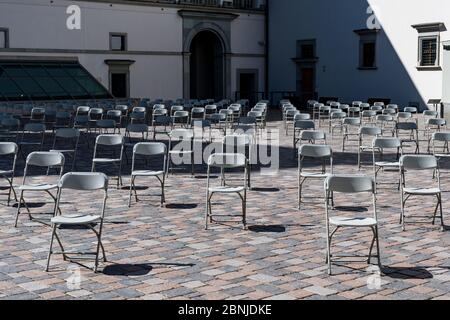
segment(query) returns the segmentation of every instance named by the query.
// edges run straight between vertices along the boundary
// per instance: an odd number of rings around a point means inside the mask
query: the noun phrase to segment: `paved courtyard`
[[[435,204],[433,198],[412,199],[407,212],[428,216],[424,219],[411,217],[407,220],[427,223],[409,223],[404,233],[399,224],[400,196],[396,186],[397,174],[390,172],[383,173],[380,180],[394,184],[381,186],[378,195],[382,265],[380,284],[376,269],[361,262],[348,263],[333,266],[334,276],[328,276],[325,261],[325,223],[324,206],[321,199],[308,199],[301,211],[297,211],[297,161],[293,159],[292,136],[286,137],[281,129],[280,170],[276,175],[260,175],[258,170],[253,171],[252,182],[253,190],[248,193],[248,231],[244,231],[238,223],[213,224],[208,231],[204,231],[205,190],[206,184],[204,168],[197,168],[198,174],[193,179],[187,172],[168,177],[166,192],[167,206],[163,209],[159,205],[157,180],[138,180],[140,201],[129,209],[127,205],[130,168],[125,166],[124,189],[118,190],[111,182],[103,236],[108,262],[102,263],[97,274],[84,267],[64,261],[61,256],[53,255],[50,272],[44,272],[50,237],[50,227],[29,220],[26,214],[20,216],[18,229],[13,227],[16,208],[6,206],[6,190],[1,191],[0,223],[0,297],[4,299],[354,299],[450,299],[450,229],[441,232],[439,226],[430,224]],[[371,238],[371,230],[358,233],[344,229],[338,233],[333,248],[334,252],[367,254]],[[358,173],[355,144],[345,154],[341,154],[341,139],[338,133],[332,143],[335,150],[335,173]],[[100,194],[93,193],[75,195],[62,204],[63,209],[91,212],[100,208]],[[86,243],[94,243],[95,238],[86,230],[64,229],[63,240],[69,248],[83,249]],[[51,199],[35,193],[26,198],[35,214],[52,211]],[[449,221],[450,166],[445,164],[442,174],[444,217]],[[217,213],[222,214],[239,212],[239,202],[234,198],[218,199],[213,203]],[[340,211],[367,198],[359,196],[337,196],[336,205]],[[305,189],[305,194],[323,196],[323,183],[313,180]],[[84,148],[77,169],[88,169],[91,156]],[[357,212],[361,215],[372,214],[365,200]],[[268,122],[269,128],[282,128],[281,121]],[[34,180],[52,180],[55,176],[36,175]],[[371,166],[365,166],[364,172],[372,174]],[[19,160],[17,168],[23,170],[23,160]],[[429,182],[418,176],[414,180]],[[427,150],[423,141],[422,150]]]

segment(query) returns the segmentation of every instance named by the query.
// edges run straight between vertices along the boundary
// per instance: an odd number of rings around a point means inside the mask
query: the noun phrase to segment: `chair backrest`
[[[249,135],[245,134],[241,134],[237,135],[228,135],[223,138],[222,143],[224,148],[227,147],[235,147],[237,148],[245,146],[249,146],[251,143],[251,138]]]
[[[401,112],[397,113],[397,118],[400,119],[411,119],[412,117],[412,113],[408,112]]]
[[[41,123],[26,123],[24,127],[24,131],[37,133],[41,133],[45,132],[46,128],[45,124]]]
[[[392,115],[382,114],[384,115],[378,115],[376,119],[379,122],[390,122],[394,121],[394,119]]]
[[[18,119],[13,118],[10,118],[6,119],[2,119],[1,122],[1,126],[4,127],[12,128],[16,128],[16,129],[20,127],[20,120]]]
[[[171,131],[169,136],[170,136],[171,141],[172,139],[185,140],[191,139],[194,137],[194,133],[193,130],[189,129],[175,129]]]
[[[382,133],[382,129],[377,127],[361,127],[360,130],[360,136],[380,136]]]
[[[147,125],[145,124],[129,124],[126,129],[127,132],[132,133],[147,133],[149,129]]]
[[[175,111],[173,115],[173,117],[178,118],[185,118],[189,117],[189,112],[187,111]]]
[[[375,117],[377,114],[377,112],[373,110],[366,110],[362,112],[362,117],[365,118]]]
[[[436,157],[431,155],[406,155],[401,157],[400,161],[400,165],[403,169],[410,170],[429,170],[438,168],[438,161]]]
[[[311,115],[309,114],[303,113],[299,113],[295,115],[294,120],[295,121],[305,120],[309,120],[311,119]]]
[[[410,130],[408,131],[418,130],[418,127],[416,123],[414,122],[398,122],[396,125],[397,130]]]
[[[405,107],[404,110],[404,112],[415,113],[419,112],[417,111],[419,110],[415,107]]]
[[[208,167],[229,168],[235,168],[244,167],[247,165],[247,161],[246,156],[240,153],[215,153],[217,154],[212,154],[208,159]]]
[[[300,137],[301,140],[310,141],[322,140],[326,140],[326,135],[324,131],[302,131]]]
[[[108,179],[106,175],[102,173],[84,173],[72,172],[64,175],[60,180],[58,184],[59,188],[64,189],[68,189],[81,191],[108,190]]]
[[[123,145],[124,140],[122,135],[114,134],[116,135],[101,135],[97,136],[96,141],[96,145],[113,146],[119,145]]]
[[[344,125],[357,126],[361,125],[361,119],[358,117],[348,117],[344,119],[343,122]]]
[[[61,138],[66,139],[77,138],[80,136],[80,132],[79,129],[73,128],[60,128],[55,131],[55,136]]]
[[[311,120],[299,120],[301,121],[296,121],[294,124],[295,129],[302,130],[306,130],[315,129],[315,122]]]
[[[447,121],[445,119],[437,118],[432,118],[427,120],[427,125],[430,126],[445,126],[447,125]]]
[[[53,167],[58,166],[62,167],[64,165],[64,161],[65,159],[63,154],[59,152],[31,152],[27,157],[26,161],[26,165],[36,166],[43,167]]]
[[[373,139],[373,146],[374,148],[383,149],[397,149],[402,147],[402,144],[400,139],[396,138],[378,138],[378,137]]]
[[[4,155],[17,154],[18,148],[17,144],[12,142],[0,142],[0,155]]]
[[[317,145],[307,144],[300,147],[298,152],[300,157],[317,158],[331,158],[333,154],[332,148],[330,146],[326,145]]]
[[[146,113],[146,108],[144,107],[134,107],[132,111],[134,113]]]
[[[373,178],[367,176],[345,175],[333,175],[328,177],[325,181],[325,190],[330,192],[343,193],[370,193],[374,194],[376,191],[375,182]]]
[[[116,126],[116,121],[112,119],[101,119],[103,120],[98,120],[96,123],[97,127],[102,128],[115,128]]]
[[[133,153],[136,154],[140,155],[149,156],[166,155],[167,153],[167,148],[165,144],[163,143],[158,143],[146,142],[144,143],[137,143],[133,148]]]
[[[423,113],[424,116],[427,117],[432,117],[436,118],[440,115],[439,114],[437,111],[431,110],[425,110]]]
[[[450,132],[435,132],[437,133],[433,133],[432,138],[433,141],[446,142],[450,142]]]
[[[107,113],[107,117],[114,118],[120,118],[122,115],[122,111],[120,110],[108,110]]]
[[[344,112],[340,111],[336,111],[331,114],[331,119],[343,119],[348,115]]]
[[[253,125],[257,123],[257,121],[255,117],[240,117],[238,120],[238,124],[244,124]]]

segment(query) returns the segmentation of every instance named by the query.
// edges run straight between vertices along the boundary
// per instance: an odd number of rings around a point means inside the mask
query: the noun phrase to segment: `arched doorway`
[[[201,31],[192,40],[190,48],[190,95],[191,99],[211,99],[220,100],[224,98],[224,48],[221,40],[213,31]]]

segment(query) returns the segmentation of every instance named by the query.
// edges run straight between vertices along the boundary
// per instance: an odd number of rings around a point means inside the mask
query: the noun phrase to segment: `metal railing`
[[[185,6],[193,6],[216,7],[221,7],[234,9],[253,10],[264,10],[265,2],[264,0],[130,0],[128,1],[145,2],[159,4],[163,5],[166,4],[177,4]]]

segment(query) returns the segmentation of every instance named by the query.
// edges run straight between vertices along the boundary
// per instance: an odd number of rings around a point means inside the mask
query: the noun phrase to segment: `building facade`
[[[76,1],[54,0],[0,0],[0,61],[77,61],[108,90],[116,97],[176,99],[209,99],[234,98],[239,92],[264,91],[266,70],[265,23],[265,11],[264,0],[170,0],[162,1],[146,0]]]
[[[450,15],[450,1],[444,0],[418,1],[398,0],[348,0],[344,1],[312,0],[293,1],[289,0],[268,0],[269,23],[269,90],[292,92],[306,100],[310,98],[325,97],[333,97],[345,102],[385,98],[402,106],[419,105],[423,108],[427,106],[431,99],[441,99],[446,91],[450,91],[442,80],[450,77],[446,76],[444,46],[445,41],[450,40]]]

